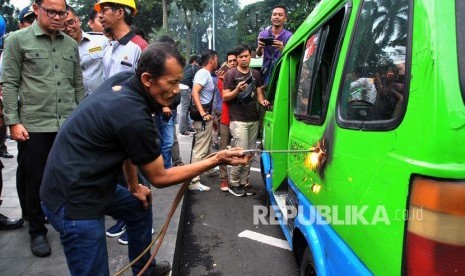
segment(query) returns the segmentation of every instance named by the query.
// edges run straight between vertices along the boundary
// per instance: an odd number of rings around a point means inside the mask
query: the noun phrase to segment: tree
[[[10,0],[0,0],[0,13],[5,19],[7,24],[6,25],[6,33],[11,32],[16,30],[19,28],[18,23],[18,16],[21,9],[25,7],[15,7],[12,3],[11,5]]]
[[[212,1],[210,0],[203,3],[205,5],[203,14],[195,11],[185,14],[183,10],[176,5],[170,5],[169,29],[175,33],[175,40],[180,42],[180,49],[184,49],[185,53],[187,57],[193,54],[198,54],[208,47],[206,34],[206,30],[212,23]],[[236,26],[237,24],[235,15],[240,8],[237,0],[215,0],[216,47],[220,60],[224,58],[226,52],[237,45],[236,40]],[[190,23],[191,29],[189,34],[186,22]]]
[[[186,60],[188,60],[190,55],[190,47],[193,16],[194,15],[205,12],[206,3],[202,0],[176,0],[176,4],[177,8],[181,10],[183,14],[184,21],[187,32],[186,33],[186,40],[185,49]]]

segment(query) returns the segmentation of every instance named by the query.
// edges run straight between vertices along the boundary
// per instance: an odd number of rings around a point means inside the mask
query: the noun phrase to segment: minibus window
[[[322,125],[325,119],[328,103],[329,103],[331,82],[334,74],[333,70],[335,62],[339,53],[342,29],[347,7],[343,7],[323,24],[321,28],[315,33],[310,35],[305,44],[305,48],[301,55],[301,67],[299,73],[299,80],[295,98],[296,100],[294,113],[297,119],[310,124],[315,124]]]
[[[465,1],[461,0],[456,0],[456,25],[457,33],[458,55],[459,71],[460,83],[461,91],[464,103],[465,103],[465,55],[462,53],[465,53]]]
[[[321,31],[318,31],[317,33],[310,36],[306,42],[304,54],[302,58],[302,64],[299,75],[299,83],[297,88],[296,101],[295,111],[295,115],[307,115],[307,112],[309,104],[309,97],[312,79],[314,67],[315,66],[317,50],[318,45]]]
[[[391,1],[373,0],[365,0],[362,6],[352,39],[351,47],[348,54],[344,73],[344,79],[340,88],[338,106],[339,117],[341,125],[355,128],[380,129],[388,128],[392,123],[403,111],[405,107],[405,71],[408,24],[408,0]]]
[[[265,95],[269,102],[270,102],[270,107],[269,105],[268,110],[272,110],[273,108],[274,101],[277,87],[277,82],[279,75],[280,70],[282,62],[278,61],[278,62],[275,66],[269,87],[265,90],[266,95]]]

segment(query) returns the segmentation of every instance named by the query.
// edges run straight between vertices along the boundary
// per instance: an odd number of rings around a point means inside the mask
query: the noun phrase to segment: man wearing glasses
[[[83,77],[85,96],[90,95],[103,81],[103,64],[102,59],[104,50],[109,44],[109,40],[101,33],[87,33],[81,30],[81,20],[76,15],[75,11],[71,6],[67,6],[68,14],[63,26],[63,31],[74,39],[78,44],[79,49],[80,61]]]
[[[65,0],[36,0],[32,7],[37,18],[31,26],[12,33],[6,40],[3,55],[3,73],[2,77],[5,121],[10,129],[11,138],[18,142],[18,173],[23,177],[17,178],[18,184],[25,186],[25,207],[29,222],[29,233],[31,237],[31,249],[33,254],[40,257],[51,255],[51,249],[46,236],[45,218],[40,204],[39,191],[48,154],[55,139],[57,133],[67,118],[83,97],[84,91],[77,42],[60,31],[68,14],[66,7]]]
[[[7,131],[7,127],[4,122],[3,115],[3,102],[0,98],[0,112],[1,116],[0,121],[0,157],[7,158],[13,158],[14,156],[8,152],[5,142]],[[18,17],[19,23],[19,29],[23,28],[28,27],[36,20],[36,16],[33,9],[32,4],[22,9]],[[17,186],[17,191],[20,204],[22,211],[22,216],[27,218],[27,212],[25,209],[25,189],[21,176],[17,175],[19,176],[19,180]],[[1,80],[3,57],[0,50],[0,80]],[[0,45],[3,46],[3,38],[0,38]],[[1,86],[1,81],[0,82],[0,96],[2,91]]]

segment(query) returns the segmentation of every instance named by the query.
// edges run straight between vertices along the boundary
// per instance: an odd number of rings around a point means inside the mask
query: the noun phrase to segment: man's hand
[[[275,39],[274,41],[273,39],[273,44],[272,46],[282,52],[284,48],[284,43],[282,41]]]
[[[243,153],[243,149],[241,148],[233,148],[228,150],[224,150],[217,152],[216,157],[221,163],[235,166],[240,165],[246,165],[250,162],[253,157],[252,155],[244,155]]]
[[[163,115],[164,113],[165,118],[170,118],[172,116],[172,112],[170,108],[171,107],[163,107],[162,109]]]
[[[138,184],[135,188],[135,189],[130,190],[133,195],[140,201],[142,202],[144,209],[147,209],[152,200],[151,191],[149,188],[141,184]]]
[[[29,139],[29,134],[22,124],[16,124],[10,126],[10,134],[12,139],[18,142],[23,142]]]
[[[266,107],[271,104],[270,103],[268,100],[264,99],[265,100],[260,101],[260,104],[264,107]]]
[[[241,81],[237,84],[236,88],[238,92],[238,93],[242,92],[247,88],[248,84],[247,85],[246,81]]]

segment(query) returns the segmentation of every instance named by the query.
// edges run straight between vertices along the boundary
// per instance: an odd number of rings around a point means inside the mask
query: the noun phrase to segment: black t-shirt
[[[115,192],[118,175],[121,171],[124,160],[128,158],[137,166],[149,163],[160,156],[160,149],[156,141],[157,133],[151,114],[162,109],[147,93],[133,73],[125,72],[114,75],[103,83],[94,93],[83,100],[73,113],[69,117],[58,134],[49,155],[42,182],[40,193],[41,200],[50,210],[56,212],[61,206],[65,205],[65,219],[94,219],[102,217],[111,203]]]
[[[255,93],[255,98],[251,101],[245,104],[244,103],[240,103],[236,100],[232,100],[229,104],[229,110],[230,120],[232,121],[251,122],[259,120],[259,113],[257,105],[257,93]],[[231,68],[226,74],[224,80],[224,84],[223,89],[234,90],[239,82],[247,79],[250,75],[250,71],[245,74],[241,73],[237,68]],[[254,69],[250,68],[252,72],[253,80],[255,87],[259,87],[263,85],[261,77],[260,72]]]

